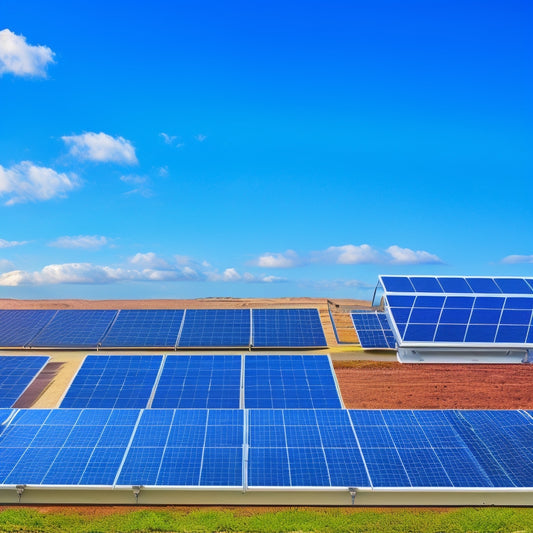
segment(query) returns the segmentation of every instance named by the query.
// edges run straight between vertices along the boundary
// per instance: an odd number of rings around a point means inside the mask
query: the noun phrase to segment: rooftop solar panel
[[[69,347],[76,348],[96,348],[116,315],[117,311],[113,310],[59,310],[51,320],[34,339],[29,343],[33,347],[56,347],[65,348]]]
[[[162,356],[156,355],[119,355],[113,356],[91,355],[86,357],[61,403],[61,408],[142,408],[147,406],[162,362]]]
[[[101,347],[152,347],[171,348],[175,346],[178,335],[182,322],[184,310],[146,310],[120,310],[109,330],[101,342]]]
[[[56,310],[0,310],[0,346],[9,347],[19,347],[26,346],[52,318],[56,314]]]
[[[252,344],[256,347],[304,347],[327,346],[319,314],[317,309],[253,309],[252,316],[253,335]]]
[[[328,356],[304,356],[300,355],[272,356],[248,355],[245,359],[244,394],[246,408],[338,408],[342,406],[330,360]]]
[[[13,406],[18,399],[50,359],[46,356],[0,356],[0,408],[7,408]]]
[[[373,311],[367,312],[351,312],[352,321],[356,330],[361,346],[366,349],[378,349],[395,348],[395,342],[393,333],[385,313]]]
[[[236,409],[240,407],[241,356],[225,355],[194,355],[190,356],[180,355],[170,355],[165,358],[164,365],[159,379],[151,407],[158,408],[232,408]]]
[[[248,347],[250,343],[250,309],[211,309],[207,310],[186,310],[183,327],[178,342],[178,347]]]

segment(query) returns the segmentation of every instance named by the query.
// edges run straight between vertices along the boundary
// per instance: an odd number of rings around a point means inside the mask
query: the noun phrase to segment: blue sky
[[[290,296],[369,297],[379,274],[533,275],[533,65],[532,2],[524,1],[220,2],[83,2],[3,0],[0,13],[0,295],[10,298],[184,298],[210,296]]]

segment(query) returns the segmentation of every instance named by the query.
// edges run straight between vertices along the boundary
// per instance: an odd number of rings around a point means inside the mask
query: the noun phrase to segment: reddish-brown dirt
[[[363,361],[334,361],[334,366],[346,408],[394,409],[533,409],[533,365],[518,364],[407,364]]]

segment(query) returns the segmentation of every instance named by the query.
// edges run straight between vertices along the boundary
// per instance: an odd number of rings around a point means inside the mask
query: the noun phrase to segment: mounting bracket
[[[352,487],[348,489],[350,493],[352,501],[352,506],[355,505],[355,500],[357,492],[357,489]]]
[[[23,493],[24,493],[26,485],[16,485],[16,490],[18,498],[18,502],[21,503],[21,498]]]

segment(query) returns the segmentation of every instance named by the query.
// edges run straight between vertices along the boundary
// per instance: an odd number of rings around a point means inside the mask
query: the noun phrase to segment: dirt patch
[[[334,361],[334,366],[344,402],[347,408],[381,409],[533,409],[533,365],[477,364],[404,364],[389,362],[350,361]]]

